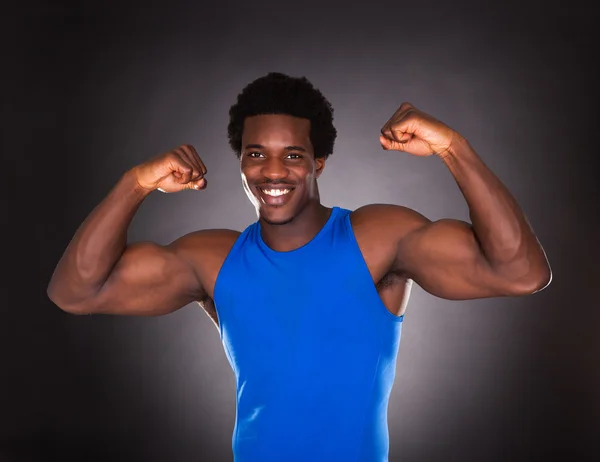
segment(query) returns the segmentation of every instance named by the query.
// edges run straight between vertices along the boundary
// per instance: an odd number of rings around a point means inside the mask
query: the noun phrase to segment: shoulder
[[[225,259],[241,233],[237,231],[226,229],[208,229],[191,232],[182,236],[167,246],[172,251],[182,258],[188,261],[196,270],[200,274],[220,266]]]
[[[401,242],[414,231],[420,229],[431,221],[419,213],[407,207],[388,204],[370,204],[359,208],[350,213],[350,220],[354,234],[360,249],[369,267],[378,277],[396,269],[399,254],[402,247]]]
[[[206,291],[209,297],[213,298],[214,288],[216,278],[227,256],[233,247],[236,241],[242,233],[238,231],[226,229],[209,229],[196,231],[187,234],[172,242],[168,247],[179,256],[190,264],[194,270],[202,286]]]
[[[430,223],[430,220],[415,210],[403,206],[388,204],[368,204],[357,209],[350,213],[350,217],[353,229],[357,233],[366,234],[375,238],[383,238],[387,237],[396,240],[402,238],[413,231],[417,230]]]
[[[182,236],[168,245],[170,249],[184,257],[188,257],[205,256],[205,254],[227,254],[242,232],[228,229],[208,229],[206,230],[199,230],[191,232]]]
[[[177,240],[188,243],[203,242],[209,242],[213,243],[234,241],[241,235],[240,231],[228,229],[204,229],[191,232],[184,235]]]

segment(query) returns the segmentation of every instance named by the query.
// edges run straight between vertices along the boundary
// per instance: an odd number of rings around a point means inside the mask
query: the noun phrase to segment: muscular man
[[[317,181],[336,140],[331,105],[308,80],[272,72],[246,86],[230,110],[229,142],[240,160],[241,181],[259,219],[241,232],[223,229],[198,230],[185,235],[166,246],[150,242],[125,243],[128,227],[141,202],[156,189],[168,193],[189,189],[205,189],[207,169],[193,147],[186,144],[126,171],[113,189],[83,222],[60,259],[48,288],[49,298],[66,312],[138,315],[164,315],[195,301],[203,307],[219,329],[225,351],[237,379],[236,422],[232,441],[235,461],[385,461],[388,456],[387,404],[394,378],[402,321],[412,281],[437,297],[454,300],[533,294],[548,285],[552,275],[543,250],[515,199],[460,134],[410,104],[404,103],[382,128],[380,142],[384,149],[401,151],[418,156],[436,155],[448,167],[468,203],[471,223],[448,219],[432,222],[414,210],[398,205],[368,204],[353,211],[321,205]]]

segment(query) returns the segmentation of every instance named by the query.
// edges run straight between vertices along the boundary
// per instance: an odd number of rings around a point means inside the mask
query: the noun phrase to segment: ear
[[[322,158],[316,158],[315,161],[315,178],[319,178],[321,174],[325,167],[326,162],[326,158],[324,157],[320,157]]]

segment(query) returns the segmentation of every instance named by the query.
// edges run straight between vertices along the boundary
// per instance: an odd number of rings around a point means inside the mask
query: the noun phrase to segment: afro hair
[[[333,109],[329,101],[304,77],[297,78],[276,72],[272,72],[255,80],[247,85],[237,97],[237,101],[229,110],[228,138],[230,146],[239,158],[241,154],[241,142],[245,117],[268,114],[283,114],[310,120],[310,138],[313,146],[315,158],[326,158],[332,154],[337,131],[333,125]]]

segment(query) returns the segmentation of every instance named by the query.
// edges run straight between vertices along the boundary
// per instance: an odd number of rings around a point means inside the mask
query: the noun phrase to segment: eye
[[[247,156],[253,158],[258,158],[256,157],[263,155],[259,152],[251,152],[247,154]]]
[[[296,159],[300,159],[303,157],[299,154],[290,154],[287,156],[295,160]]]

